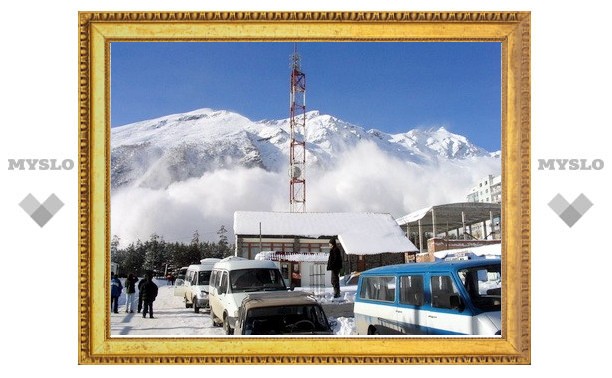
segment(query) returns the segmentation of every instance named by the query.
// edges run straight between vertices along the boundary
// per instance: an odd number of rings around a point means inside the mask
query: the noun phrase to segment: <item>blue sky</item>
[[[501,149],[501,42],[301,42],[296,45],[302,60],[302,70],[306,75],[306,110],[317,110],[368,129],[374,128],[391,133],[407,132],[412,129],[443,126],[452,132],[463,135],[479,146],[491,151]],[[221,109],[234,111],[252,120],[288,118],[290,58],[295,44],[280,42],[173,42],[112,42],[111,47],[111,123],[113,127],[171,114],[186,112],[201,108]]]

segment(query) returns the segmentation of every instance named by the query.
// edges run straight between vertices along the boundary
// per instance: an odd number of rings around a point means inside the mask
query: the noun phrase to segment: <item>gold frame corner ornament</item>
[[[530,176],[530,47],[530,12],[429,12],[419,11],[361,12],[344,11],[334,12],[254,11],[216,12],[79,12],[79,331],[79,364],[189,364],[194,363],[217,364],[531,364],[530,299],[531,269]],[[368,338],[285,339],[281,340],[250,339],[110,338],[107,309],[107,284],[109,280],[110,208],[110,91],[109,87],[110,45],[112,41],[401,41],[410,42],[479,41],[496,41],[502,44],[502,95],[503,269],[504,275],[501,338]]]

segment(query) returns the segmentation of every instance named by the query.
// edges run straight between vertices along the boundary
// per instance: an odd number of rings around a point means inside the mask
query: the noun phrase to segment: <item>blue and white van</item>
[[[470,335],[501,336],[501,259],[480,259],[474,260],[445,261],[429,263],[412,263],[380,267],[362,272],[360,276],[354,306],[354,318],[357,334],[362,335]]]

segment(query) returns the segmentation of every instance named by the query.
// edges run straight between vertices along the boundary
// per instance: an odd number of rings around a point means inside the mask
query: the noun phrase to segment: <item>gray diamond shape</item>
[[[19,204],[26,213],[31,216],[39,207],[40,205],[39,201],[31,194],[28,194]]]
[[[45,207],[41,206],[32,214],[31,215],[32,219],[41,227],[43,227],[53,216],[53,214],[48,211]]]
[[[571,205],[574,208],[582,215],[584,215],[593,205],[593,204],[584,194],[580,194],[579,197],[576,198]]]
[[[63,203],[55,194],[53,194],[41,205],[43,206],[52,214],[50,215],[55,215],[64,204]]]
[[[559,215],[564,222],[570,227],[571,227],[583,216],[574,207],[570,206],[567,209],[560,214]]]
[[[559,216],[568,208],[569,204],[561,194],[557,194],[548,204],[555,212]]]

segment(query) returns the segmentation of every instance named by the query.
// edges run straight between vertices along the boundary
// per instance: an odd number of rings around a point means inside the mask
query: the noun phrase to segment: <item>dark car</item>
[[[289,292],[271,292],[250,294],[244,298],[240,308],[234,334],[239,335],[329,335],[333,333],[323,309],[313,296],[304,292],[293,291]]]

